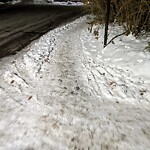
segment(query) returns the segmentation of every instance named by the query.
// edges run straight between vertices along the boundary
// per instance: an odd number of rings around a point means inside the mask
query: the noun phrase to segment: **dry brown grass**
[[[110,23],[111,22],[117,22],[118,24],[123,26],[127,34],[129,34],[131,33],[135,35],[136,36],[143,34],[150,31],[150,0],[111,0]],[[94,24],[98,23],[103,24],[105,19],[105,10],[106,12],[105,0],[82,0],[87,4],[86,6],[86,10],[95,15],[95,17],[93,21],[90,23]],[[86,3],[90,2],[89,3],[89,4]]]

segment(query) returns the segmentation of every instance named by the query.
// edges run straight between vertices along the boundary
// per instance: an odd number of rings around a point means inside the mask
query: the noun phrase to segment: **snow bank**
[[[23,0],[13,0],[12,3],[13,4],[19,3]]]
[[[42,0],[34,0],[34,3],[37,4],[43,4],[56,5],[70,6],[79,6],[84,4],[81,2],[72,2],[70,1],[66,2],[62,1],[62,2],[51,0],[44,0],[46,1]]]
[[[69,24],[51,31],[34,42],[16,55],[4,58],[0,62],[0,141],[0,150],[27,150],[31,149],[42,150],[72,150],[76,149],[95,150],[150,150],[150,145],[149,141],[150,135],[150,77],[147,72],[147,66],[150,65],[150,54],[143,51],[146,44],[145,39],[135,39],[131,35],[127,37],[123,36],[118,38],[114,42],[104,49],[102,47],[102,37],[98,40],[87,31],[88,27],[86,17],[83,17]],[[117,34],[122,30],[118,27],[112,27],[110,37]],[[141,72],[140,68],[144,69]]]
[[[30,3],[31,5],[31,3],[35,4],[50,5],[56,5],[71,6],[80,6],[84,4],[81,2],[70,2],[72,1],[64,2],[62,0],[62,2],[51,0],[33,0],[32,2],[32,0],[28,2],[24,1],[24,3]],[[22,0],[11,0],[13,1],[7,3],[16,4],[22,2]],[[0,1],[0,5],[5,3],[1,2]]]

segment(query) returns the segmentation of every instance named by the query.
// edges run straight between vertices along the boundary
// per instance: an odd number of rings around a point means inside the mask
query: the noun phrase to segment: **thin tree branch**
[[[122,32],[124,33],[119,34],[114,37],[108,42],[106,46],[107,46],[115,39],[120,36],[125,34],[127,32]]]

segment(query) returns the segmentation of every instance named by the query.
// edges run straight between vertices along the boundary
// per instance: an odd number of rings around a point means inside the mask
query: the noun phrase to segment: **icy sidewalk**
[[[87,32],[86,17],[73,21],[72,23],[54,30],[45,35],[23,51],[14,56],[2,59],[0,63],[0,150],[91,150],[150,150],[150,88],[150,76],[147,74],[141,75],[137,68],[146,68],[147,65],[150,65],[150,54],[145,54],[142,49],[144,46],[143,42],[141,47],[141,41],[137,41],[138,48],[140,46],[142,52],[136,51],[131,47],[135,44],[131,37],[121,39],[118,44],[108,46],[107,48],[100,51],[101,47],[101,41],[95,40],[93,36]]]

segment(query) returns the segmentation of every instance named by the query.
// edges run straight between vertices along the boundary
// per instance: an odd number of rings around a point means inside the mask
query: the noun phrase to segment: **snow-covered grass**
[[[92,150],[150,150],[150,87],[150,77],[149,73],[150,59],[150,53],[144,51],[146,44],[146,38],[140,39],[135,39],[132,35],[126,36],[122,36],[116,39],[113,44],[108,45],[104,50],[102,47],[102,35],[103,30],[100,30],[101,37],[97,41],[93,35],[89,33],[86,17],[82,17],[69,24],[51,31],[34,42],[16,55],[4,58],[0,62],[0,150],[73,150],[77,149]],[[113,25],[110,30],[110,38],[122,31],[121,28]]]

